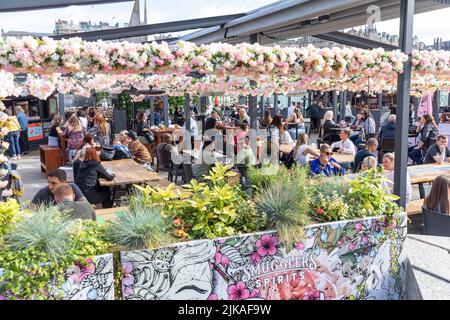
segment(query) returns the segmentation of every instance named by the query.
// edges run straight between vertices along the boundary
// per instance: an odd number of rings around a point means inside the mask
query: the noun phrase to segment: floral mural
[[[406,215],[399,215],[391,225],[385,218],[368,218],[363,220],[345,221],[314,225],[305,228],[305,236],[288,251],[278,238],[276,232],[268,232],[211,240],[199,240],[153,250],[145,250],[122,252],[121,257],[123,269],[123,294],[125,299],[163,300],[170,299],[232,300],[262,299],[267,300],[372,299],[402,299],[404,294],[404,280],[405,274],[403,264],[405,257],[402,249],[406,234]]]

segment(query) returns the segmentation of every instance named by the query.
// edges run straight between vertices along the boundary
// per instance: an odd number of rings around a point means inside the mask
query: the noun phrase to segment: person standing
[[[20,130],[20,138],[19,142],[20,144],[20,148],[23,153],[23,155],[25,155],[29,154],[28,129],[28,118],[23,109],[21,106],[16,106],[15,109],[16,116],[18,121],[19,121],[21,129]]]
[[[13,160],[21,159],[20,152],[19,140],[20,132],[21,127],[17,117],[12,115],[12,111],[8,108],[5,112],[8,116],[8,118],[5,123],[5,126],[8,130],[8,135],[10,146],[9,145],[9,150],[11,157],[12,161]]]

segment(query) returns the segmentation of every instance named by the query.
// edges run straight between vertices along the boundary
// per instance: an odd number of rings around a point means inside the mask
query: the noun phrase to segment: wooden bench
[[[99,209],[95,210],[96,215],[97,217],[97,221],[108,221],[113,220],[116,218],[116,214],[120,212],[127,211],[128,211],[128,207],[115,207],[117,208]]]
[[[424,199],[419,199],[410,201],[407,206],[406,211],[407,215],[411,215],[420,214],[422,211],[422,207]]]
[[[40,160],[41,172],[45,172],[47,174],[51,171],[56,169],[60,167],[61,165],[61,148],[54,147],[50,147],[47,145],[40,145]]]

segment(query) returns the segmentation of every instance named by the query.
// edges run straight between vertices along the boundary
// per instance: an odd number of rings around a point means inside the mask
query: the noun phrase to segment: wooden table
[[[150,130],[156,137],[157,145],[159,145],[162,141],[162,136],[166,133],[172,134],[175,129],[176,128],[167,128],[163,129],[150,129]]]
[[[442,164],[429,164],[409,166],[408,171],[411,180],[411,184],[416,184],[433,182],[437,176],[442,175],[450,176],[450,163],[446,163]]]
[[[420,199],[425,197],[425,192],[423,184],[425,183],[429,183],[433,182],[436,177],[441,175],[450,176],[450,163],[446,163],[442,164],[430,164],[416,165],[407,167],[411,182],[412,185],[416,184],[420,185],[419,186]]]
[[[353,129],[349,127],[340,127],[338,128],[330,128],[327,130],[336,131],[341,131],[345,129],[350,129],[352,131],[361,131],[363,130],[362,127],[358,127],[354,129]]]
[[[99,179],[100,186],[111,186],[124,185],[141,184],[154,181],[159,181],[162,177],[158,173],[149,171],[135,161],[131,159],[122,159],[124,160],[105,161],[101,162],[104,168],[111,170],[115,173],[115,177],[112,181],[108,181],[105,179]]]

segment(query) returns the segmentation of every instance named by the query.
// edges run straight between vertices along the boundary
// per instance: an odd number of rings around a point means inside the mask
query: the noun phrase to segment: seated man
[[[349,139],[351,132],[352,131],[348,128],[344,128],[346,129],[341,130],[339,136],[341,140],[333,143],[331,145],[331,149],[334,150],[339,153],[346,154],[355,155],[356,153],[356,148],[352,141]]]
[[[384,139],[390,139],[395,138],[395,132],[396,116],[395,114],[391,114],[388,118],[388,119],[387,123],[381,126],[378,137],[379,143],[380,147],[381,146]]]
[[[210,115],[205,121],[205,127],[204,129],[206,133],[208,130],[215,129],[221,130],[226,129],[226,127],[220,120],[219,116],[217,112],[213,110]]]
[[[54,193],[57,187],[63,184],[66,184],[67,176],[65,171],[60,169],[52,170],[48,175],[48,187],[43,188],[38,191],[34,197],[31,202],[30,207],[35,207],[41,204],[50,204],[55,202],[55,198]],[[75,196],[75,201],[88,201],[85,197],[78,186],[72,183],[67,184],[72,188]]]
[[[426,153],[424,162],[425,164],[430,163],[437,163],[441,164],[445,162],[450,162],[450,151],[448,147],[448,137],[445,135],[440,134],[437,138],[437,142],[429,147]]]
[[[367,157],[371,156],[376,158],[376,152],[378,148],[378,141],[374,138],[369,138],[366,143],[365,145],[365,149],[363,150],[358,151],[355,156],[353,170],[355,173],[359,171],[361,166],[361,162]]]
[[[70,185],[66,184],[62,184],[57,187],[54,193],[55,199],[58,206],[61,210],[66,210],[69,215],[70,219],[79,219],[96,220],[96,215],[94,210],[92,206],[89,202],[83,201],[75,201],[75,195]]]
[[[165,133],[162,137],[162,142],[158,145],[156,149],[157,151],[161,151],[162,150],[171,152],[174,147],[171,143],[171,135],[167,133]]]
[[[137,136],[135,132],[131,131],[128,134],[128,148],[134,160],[140,164],[153,163],[153,160],[147,148],[139,141]]]
[[[340,166],[334,158],[332,158],[332,151],[331,147],[327,144],[322,144],[320,150],[320,156],[316,159],[309,162],[311,171],[313,175],[323,174],[327,176],[336,175],[342,175],[345,173],[345,169]]]

